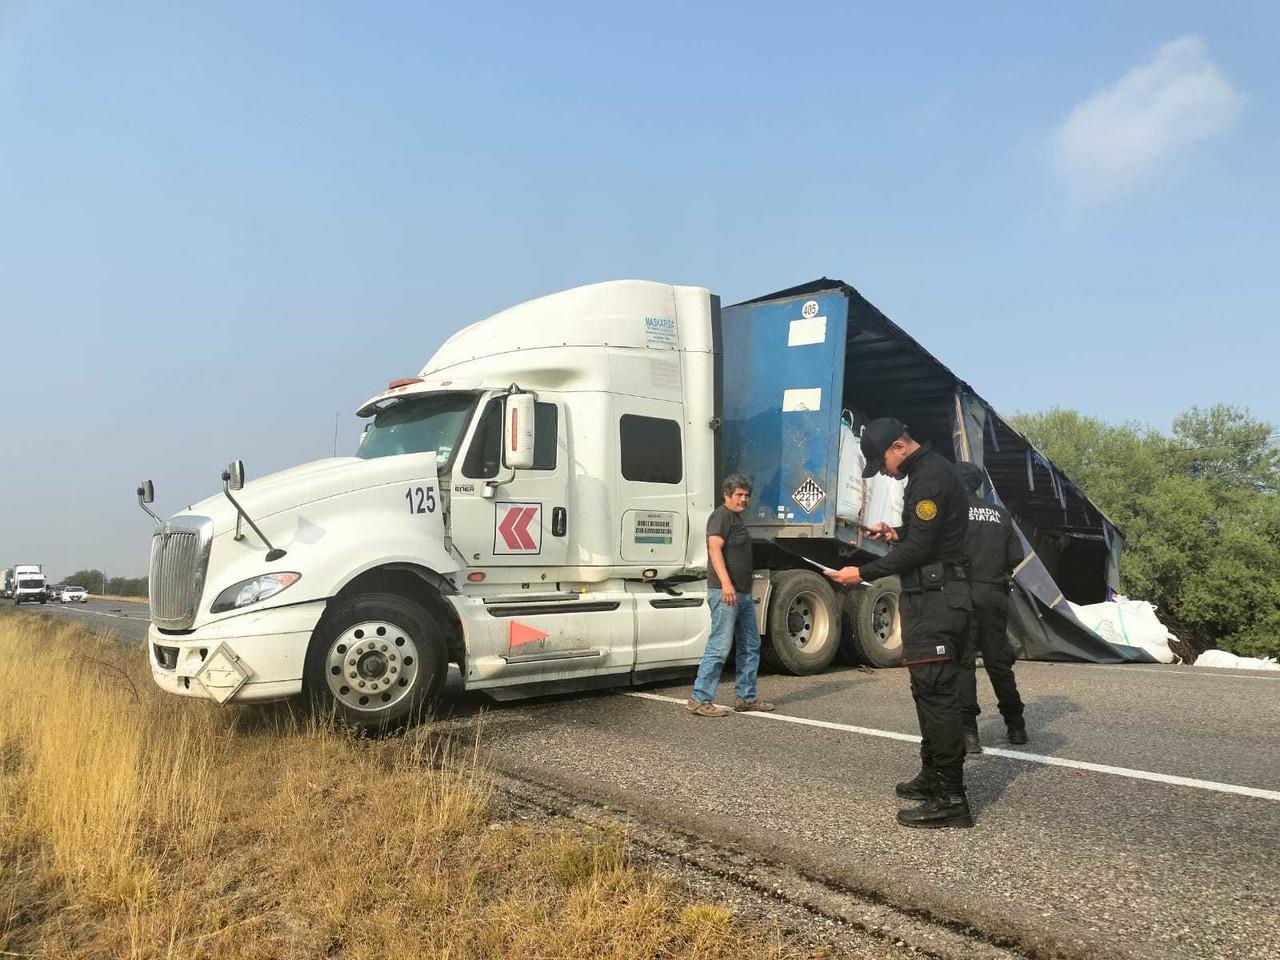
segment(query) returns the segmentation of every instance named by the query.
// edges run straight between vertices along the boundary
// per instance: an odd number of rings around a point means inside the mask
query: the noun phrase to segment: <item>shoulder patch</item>
[[[922,521],[928,522],[933,520],[937,515],[938,509],[936,504],[933,500],[925,499],[918,502],[915,507],[915,515]]]

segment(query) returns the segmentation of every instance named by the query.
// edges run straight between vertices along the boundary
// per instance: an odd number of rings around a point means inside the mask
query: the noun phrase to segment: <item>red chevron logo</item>
[[[505,549],[495,549],[495,552],[509,553],[526,552],[536,552],[540,549],[538,541],[530,531],[530,525],[535,521],[539,521],[538,532],[540,536],[540,505],[520,504],[498,505],[499,509],[506,508],[496,529]],[[500,546],[495,542],[495,548]]]

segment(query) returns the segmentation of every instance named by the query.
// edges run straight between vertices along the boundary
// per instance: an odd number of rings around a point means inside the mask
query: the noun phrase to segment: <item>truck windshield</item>
[[[43,588],[44,584],[42,580],[35,580],[26,579],[18,581],[18,589],[30,589]]]
[[[459,442],[476,402],[476,395],[468,393],[446,393],[407,398],[395,401],[380,411],[366,431],[356,453],[359,458],[370,459],[403,454],[435,451],[440,468],[449,462]]]

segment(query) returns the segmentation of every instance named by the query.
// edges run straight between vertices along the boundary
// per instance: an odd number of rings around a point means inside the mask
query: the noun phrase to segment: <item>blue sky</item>
[[[626,276],[707,285],[730,303],[826,274],[848,280],[1006,413],[1067,405],[1110,420],[1138,419],[1163,427],[1189,405],[1227,401],[1278,422],[1280,149],[1280,8],[1265,3],[926,6],[729,4],[564,5],[490,4],[462,10],[415,3],[96,4],[0,0],[0,394],[9,439],[0,450],[0,563],[40,561],[57,577],[84,563],[135,576],[144,572],[150,525],[131,499],[136,480],[152,476],[164,513],[214,492],[223,463],[243,456],[251,476],[331,453],[351,450],[359,429],[352,410],[390,377],[412,374],[449,332],[505,306],[571,285]]]

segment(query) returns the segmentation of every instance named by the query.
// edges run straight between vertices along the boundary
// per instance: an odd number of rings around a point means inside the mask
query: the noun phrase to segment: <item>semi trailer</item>
[[[348,723],[374,727],[397,723],[434,698],[452,663],[464,686],[502,699],[579,688],[622,686],[690,674],[700,660],[709,630],[705,525],[724,475],[739,471],[753,478],[754,502],[744,515],[755,544],[753,593],[767,661],[798,675],[823,671],[838,656],[889,666],[901,659],[896,580],[848,589],[834,588],[816,566],[859,562],[886,549],[863,535],[871,509],[892,510],[893,492],[862,487],[855,435],[864,419],[895,411],[923,441],[961,457],[965,420],[959,388],[909,393],[914,377],[902,359],[876,364],[879,316],[852,288],[833,280],[726,307],[706,288],[641,281],[616,281],[576,288],[521,304],[457,331],[411,376],[394,379],[356,410],[368,423],[355,455],[319,460],[246,482],[241,461],[222,472],[223,490],[165,520],[152,512],[152,483],[138,487],[138,501],[157,523],[151,545],[149,655],[154,682],[169,693],[223,702],[266,701],[304,694]]]

